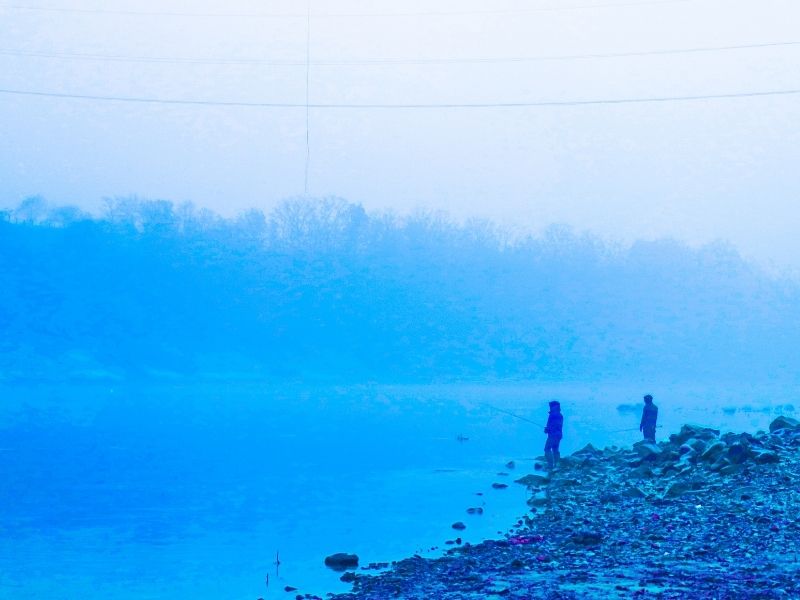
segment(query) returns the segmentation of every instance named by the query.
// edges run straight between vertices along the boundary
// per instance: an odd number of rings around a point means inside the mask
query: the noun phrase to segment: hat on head
[[[653,398],[652,395],[648,394],[644,396],[644,400],[647,402],[652,402]]]
[[[549,402],[549,406],[554,407],[560,407],[560,402],[555,400]]]

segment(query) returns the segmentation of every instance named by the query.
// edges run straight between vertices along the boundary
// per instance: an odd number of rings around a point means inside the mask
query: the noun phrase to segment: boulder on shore
[[[670,435],[670,441],[679,446],[684,443],[693,438],[708,442],[710,440],[719,436],[720,432],[719,430],[697,425],[690,424],[686,424],[681,427],[680,433]]]
[[[774,433],[776,431],[781,429],[800,430],[800,421],[789,417],[784,416],[780,416],[773,420],[769,427],[770,433]]]

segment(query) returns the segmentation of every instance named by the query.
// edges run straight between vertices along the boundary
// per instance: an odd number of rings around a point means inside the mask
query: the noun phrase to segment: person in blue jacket
[[[649,394],[644,396],[644,405],[639,429],[643,434],[644,439],[655,443],[655,433],[657,424],[658,410],[657,406],[653,402],[653,397]]]
[[[549,470],[556,469],[560,456],[559,449],[559,445],[563,435],[563,416],[561,412],[560,403],[552,400],[549,404],[550,409],[546,427],[543,429],[547,436],[544,450]]]

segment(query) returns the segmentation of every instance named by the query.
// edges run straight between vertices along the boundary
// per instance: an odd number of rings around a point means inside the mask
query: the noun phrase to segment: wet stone
[[[779,430],[784,429],[793,430],[795,431],[800,430],[800,422],[796,419],[789,417],[784,416],[780,416],[773,420],[769,427],[770,433],[773,433]]]

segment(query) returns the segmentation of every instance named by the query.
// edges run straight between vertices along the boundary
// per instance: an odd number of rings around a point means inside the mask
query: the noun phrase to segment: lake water
[[[4,386],[0,392],[0,598],[230,599],[285,598],[286,584],[317,594],[350,589],[322,564],[326,554],[355,551],[364,563],[398,559],[417,553],[436,556],[456,534],[473,543],[505,531],[527,510],[525,489],[511,482],[530,470],[545,440],[541,428],[496,410],[508,410],[541,424],[545,422],[548,400],[561,399],[565,415],[564,454],[586,445],[627,445],[639,439],[637,428],[642,393],[651,392],[660,408],[661,437],[689,421],[737,431],[765,429],[777,413],[792,414],[797,400],[789,388],[776,385],[674,386],[560,384],[542,385],[346,386],[272,386],[252,381],[189,385]],[[464,521],[468,529],[458,535],[450,526],[455,521]],[[484,507],[484,515],[467,515],[467,507]],[[493,490],[492,482],[510,483],[509,489]],[[508,460],[516,461],[516,470],[505,469]]]

